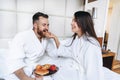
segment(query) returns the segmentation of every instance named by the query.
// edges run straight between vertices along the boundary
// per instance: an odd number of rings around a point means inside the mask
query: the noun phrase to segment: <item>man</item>
[[[32,77],[32,74],[33,70],[35,67],[39,62],[45,52],[49,52],[49,55],[51,52],[51,54],[55,52],[55,51],[58,47],[59,46],[59,42],[56,36],[48,31],[49,28],[48,15],[40,12],[37,12],[33,17],[33,30],[29,30],[24,32],[18,33],[12,41],[10,45],[8,56],[6,56],[7,66],[7,70],[6,68],[8,75],[8,76],[4,78],[7,80],[47,80],[42,76],[38,78]],[[56,47],[54,44],[55,41]],[[50,80],[50,78],[48,79]]]

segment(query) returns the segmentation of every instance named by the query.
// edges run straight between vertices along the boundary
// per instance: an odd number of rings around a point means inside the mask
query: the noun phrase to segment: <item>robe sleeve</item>
[[[48,45],[50,55],[52,56],[59,57],[72,57],[72,47],[68,44],[71,42],[70,39],[66,39],[68,40],[64,40],[60,42],[60,45],[58,49],[57,48],[54,41],[50,42],[49,43],[49,47]],[[50,53],[51,51],[52,50],[52,53]],[[55,49],[52,49],[53,47]]]
[[[85,63],[84,61],[85,65],[84,64],[85,67],[85,72],[86,80],[104,80],[103,71],[102,67],[103,67],[102,59],[101,48],[97,46],[93,45],[95,46],[92,45],[91,47],[90,45],[86,52],[84,59],[85,59]]]
[[[66,39],[68,40],[64,40],[60,42],[60,44],[59,48],[57,48],[55,43],[54,40],[49,40],[48,42],[47,51],[50,56],[55,57],[72,57],[72,49],[70,45],[69,47],[68,41],[70,44],[70,39]]]
[[[61,43],[58,49],[58,53],[57,53],[59,56],[72,58],[73,53],[72,52],[72,46],[67,44],[66,46],[67,41],[64,45],[64,41],[63,43]],[[68,42],[69,42],[69,41],[68,40]]]
[[[56,53],[57,53],[57,48],[55,43],[53,39],[49,39],[48,42],[47,46],[46,51],[47,52],[49,56],[54,57],[58,57]]]
[[[24,61],[25,55],[23,47],[23,42],[21,38],[24,36],[17,35],[11,42],[9,46],[9,51],[7,56],[6,57],[7,68],[7,72],[10,74],[21,68],[23,68],[25,65]]]

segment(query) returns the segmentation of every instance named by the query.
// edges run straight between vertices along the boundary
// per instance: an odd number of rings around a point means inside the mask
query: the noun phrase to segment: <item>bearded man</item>
[[[33,76],[32,75],[33,70],[38,63],[39,65],[40,58],[42,58],[45,52],[49,52],[49,54],[56,52],[56,50],[59,46],[59,42],[56,36],[50,32],[49,33],[49,28],[48,15],[40,12],[38,12],[33,15],[33,29],[31,30],[25,31],[17,34],[11,42],[9,48],[9,52],[7,57],[6,55],[6,64],[7,68],[6,71],[7,77],[6,75],[5,80],[48,80],[47,78],[40,76],[42,77],[37,78]],[[49,80],[51,80],[51,78],[49,78]]]

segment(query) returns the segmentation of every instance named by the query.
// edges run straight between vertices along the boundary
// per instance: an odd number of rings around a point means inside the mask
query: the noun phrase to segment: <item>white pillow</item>
[[[5,58],[7,55],[7,53],[8,49],[0,49],[0,78],[2,78],[4,76],[5,72],[4,73],[5,67]]]

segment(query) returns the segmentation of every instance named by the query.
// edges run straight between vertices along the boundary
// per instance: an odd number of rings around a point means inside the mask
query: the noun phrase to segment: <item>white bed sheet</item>
[[[120,74],[116,73],[112,71],[107,68],[103,67],[104,74],[105,76],[105,80],[120,80]]]

